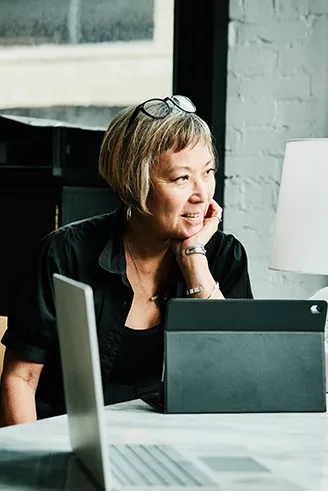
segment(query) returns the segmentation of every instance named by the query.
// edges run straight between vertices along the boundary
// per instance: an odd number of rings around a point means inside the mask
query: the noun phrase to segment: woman
[[[39,245],[34,260],[30,262],[30,274],[17,307],[11,318],[2,342],[7,346],[1,390],[1,404],[2,424],[12,424],[64,413],[65,409],[55,317],[52,275],[55,271],[91,285],[94,293],[105,404],[143,397],[158,392],[163,362],[163,320],[168,299],[174,297],[221,299],[228,297],[252,297],[244,248],[231,234],[227,236],[218,230],[222,210],[213,198],[215,187],[215,154],[209,127],[196,115],[193,103],[183,95],[164,99],[151,99],[138,106],[123,110],[110,123],[101,147],[99,163],[100,173],[117,192],[124,204],[117,211],[64,226],[44,238]]]

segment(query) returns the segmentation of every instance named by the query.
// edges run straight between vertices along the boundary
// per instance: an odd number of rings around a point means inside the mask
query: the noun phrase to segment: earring
[[[132,210],[131,206],[128,206],[126,210],[126,220],[130,220],[131,219],[132,211]]]

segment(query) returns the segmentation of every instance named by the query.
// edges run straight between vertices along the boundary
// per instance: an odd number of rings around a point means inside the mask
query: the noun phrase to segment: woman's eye
[[[185,176],[181,176],[173,180],[176,182],[181,182],[185,181],[189,179],[189,176],[187,175],[183,175]]]
[[[214,173],[215,173],[216,168],[215,170],[215,168],[211,168],[206,171],[206,175],[208,175]]]

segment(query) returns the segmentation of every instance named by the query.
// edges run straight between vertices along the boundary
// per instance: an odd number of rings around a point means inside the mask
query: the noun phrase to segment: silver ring
[[[218,214],[214,214],[216,215],[213,215],[213,217],[218,219],[219,220],[219,224],[222,220],[222,216],[219,216]]]

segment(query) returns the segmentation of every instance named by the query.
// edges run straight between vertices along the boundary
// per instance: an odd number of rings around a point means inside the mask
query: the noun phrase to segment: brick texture
[[[227,121],[225,183],[225,232],[231,232],[242,241],[248,253],[251,278],[255,296],[259,298],[304,298],[315,290],[328,283],[327,278],[271,271],[268,267],[286,141],[291,138],[318,137],[328,137],[328,0],[231,0],[229,35]]]

